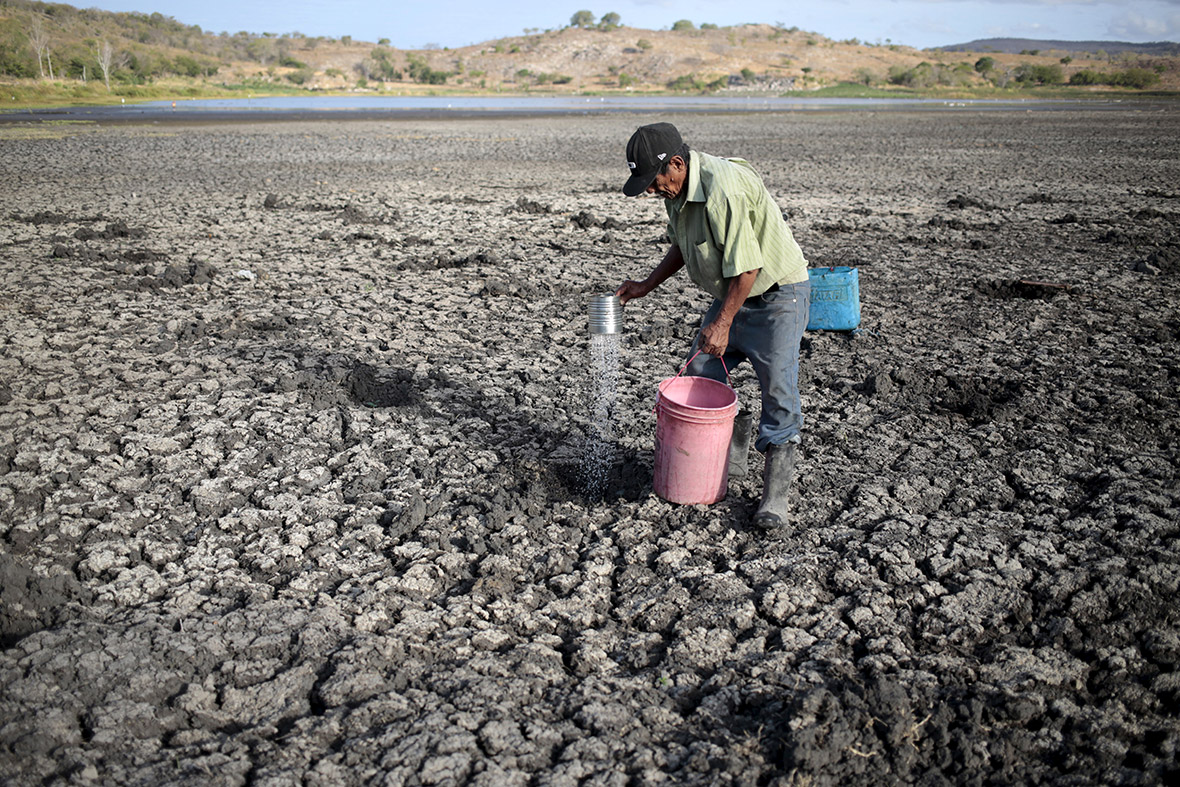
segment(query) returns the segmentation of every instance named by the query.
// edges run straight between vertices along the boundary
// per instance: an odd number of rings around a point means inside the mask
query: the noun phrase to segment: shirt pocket
[[[704,241],[693,245],[697,263],[699,267],[707,269],[720,269],[721,261],[721,256],[718,250],[708,241]]]

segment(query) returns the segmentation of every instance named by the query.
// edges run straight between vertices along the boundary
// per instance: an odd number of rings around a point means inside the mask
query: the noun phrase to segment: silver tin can
[[[595,296],[591,299],[589,309],[589,330],[591,334],[612,334],[621,332],[622,326],[622,304],[617,296],[613,294]]]

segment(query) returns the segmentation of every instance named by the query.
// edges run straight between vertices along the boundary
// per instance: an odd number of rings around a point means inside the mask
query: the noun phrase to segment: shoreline
[[[325,97],[271,96],[248,99],[212,99],[156,100],[126,104],[64,106],[0,110],[0,124],[65,121],[115,123],[175,123],[286,122],[318,120],[385,120],[525,118],[641,114],[763,115],[767,114],[873,112],[952,112],[1165,111],[1180,107],[1180,102],[1161,97],[1093,98],[1010,98],[862,97],[696,97],[668,96],[577,98],[549,96]]]

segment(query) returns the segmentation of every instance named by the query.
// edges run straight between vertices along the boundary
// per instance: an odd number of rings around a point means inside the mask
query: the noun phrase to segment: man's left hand
[[[730,323],[718,320],[714,320],[701,330],[701,338],[700,349],[705,353],[716,356],[723,356],[728,347]]]
[[[760,268],[742,273],[735,277],[727,279],[727,291],[721,307],[713,321],[702,329],[701,336],[700,349],[708,354],[720,357],[725,353],[728,347],[730,329],[736,315],[745,303],[759,273]]]

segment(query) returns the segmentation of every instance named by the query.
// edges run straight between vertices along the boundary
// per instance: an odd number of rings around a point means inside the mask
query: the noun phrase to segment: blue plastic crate
[[[859,326],[861,314],[859,291],[858,270],[849,266],[809,268],[811,288],[811,300],[807,330],[853,330]]]

